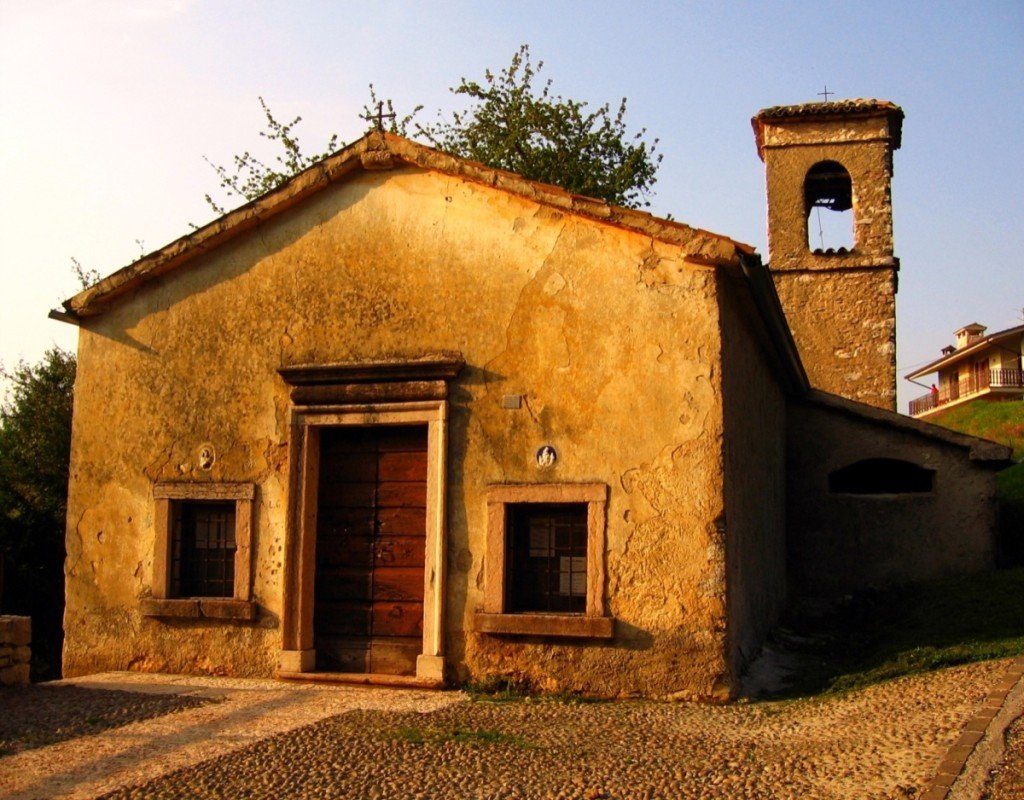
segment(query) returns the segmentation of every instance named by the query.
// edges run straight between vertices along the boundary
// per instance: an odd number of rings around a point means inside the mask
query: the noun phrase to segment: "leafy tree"
[[[259,132],[259,136],[280,146],[282,152],[274,158],[273,164],[268,165],[247,151],[233,157],[233,172],[224,166],[215,164],[204,157],[220,178],[220,187],[230,197],[235,196],[250,200],[255,199],[281,184],[297,173],[328,156],[342,146],[336,133],[330,137],[323,152],[318,154],[303,155],[294,128],[302,121],[301,116],[296,116],[291,122],[283,123],[276,118],[261,95],[259,102],[266,118],[266,130]],[[225,214],[226,208],[214,200],[210,194],[205,194],[205,200],[216,214]]]
[[[658,140],[648,145],[644,140],[645,128],[630,136],[625,125],[626,101],[623,97],[614,114],[607,102],[591,111],[586,103],[554,95],[550,78],[538,88],[533,85],[544,64],[540,60],[534,68],[527,45],[522,45],[507,68],[496,74],[486,70],[483,83],[464,79],[450,91],[471,99],[470,107],[436,123],[417,126],[417,131],[436,147],[449,153],[523,175],[529,179],[557,185],[573,193],[599,198],[616,205],[647,206],[662,156],[655,153]]]
[[[369,119],[383,111],[388,132],[419,137],[441,150],[498,168],[518,173],[529,179],[558,185],[571,192],[599,198],[616,205],[647,206],[662,156],[656,153],[658,139],[645,143],[646,128],[630,135],[625,124],[626,98],[622,99],[614,113],[608,103],[591,110],[587,103],[553,94],[551,80],[535,85],[544,62],[532,63],[528,46],[522,45],[508,67],[495,74],[487,69],[482,83],[464,78],[451,91],[470,100],[469,107],[446,118],[440,111],[436,122],[420,124],[414,118],[423,106],[416,106],[410,114],[398,116],[392,101],[379,99],[372,84],[363,117]],[[266,129],[258,134],[283,150],[269,165],[246,151],[234,157],[230,168],[209,162],[220,178],[220,187],[230,197],[252,200],[273,189],[298,172],[329,155],[343,144],[335,133],[322,153],[304,156],[294,130],[301,116],[286,124],[278,120],[260,96],[259,101],[266,117]],[[225,206],[206,194],[206,201],[217,214],[225,213]]]
[[[53,347],[35,366],[21,362],[11,373],[0,367],[0,375],[10,387],[0,409],[0,559],[3,563],[0,607],[7,613],[29,615],[33,620],[33,674],[35,678],[56,677],[60,674],[64,588],[65,522],[70,445],[72,398],[77,363],[74,355]]]

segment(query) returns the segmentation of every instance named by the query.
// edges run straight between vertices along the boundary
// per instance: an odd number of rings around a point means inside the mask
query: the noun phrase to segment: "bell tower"
[[[759,155],[766,167],[769,261],[776,288],[811,383],[820,389],[879,407],[896,410],[895,298],[899,260],[894,256],[891,196],[892,154],[901,144],[902,109],[886,100],[855,99],[766,108],[752,119]]]

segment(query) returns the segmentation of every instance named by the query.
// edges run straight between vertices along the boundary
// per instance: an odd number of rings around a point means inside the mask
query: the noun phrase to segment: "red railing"
[[[916,416],[959,399],[993,388],[1024,388],[1024,370],[1016,369],[993,369],[967,375],[956,382],[947,384],[938,389],[911,401],[909,410],[911,416]]]

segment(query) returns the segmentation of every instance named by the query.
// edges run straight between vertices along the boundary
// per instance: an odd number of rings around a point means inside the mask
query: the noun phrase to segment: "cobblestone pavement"
[[[97,689],[86,689],[74,686],[4,686],[0,691],[0,757],[115,728],[188,708],[198,707],[209,701],[197,697],[143,694]]]
[[[21,704],[19,714],[47,717],[49,704],[62,705],[64,714],[86,720],[88,735],[0,757],[0,798],[7,800],[35,800],[39,798],[94,798],[117,787],[136,785],[246,747],[265,738],[352,710],[431,711],[461,700],[460,694],[404,690],[377,690],[354,687],[323,687],[266,680],[243,680],[130,673],[114,673],[28,688],[38,694],[36,704]],[[173,703],[180,699],[174,712],[138,719],[120,718],[121,725],[89,725],[88,719],[98,719],[91,699],[76,712],[70,704],[67,684],[115,695],[131,690],[134,705],[144,707],[156,700]],[[0,706],[0,716],[6,716],[9,709]],[[188,798],[187,790],[175,796]]]
[[[1006,732],[1006,751],[1000,764],[993,770],[990,782],[983,797],[987,800],[1021,800],[1024,796],[1024,717],[1017,720]]]
[[[215,702],[0,759],[0,795],[14,797],[201,798],[415,798],[619,798],[898,799],[918,796],[948,749],[1007,667],[1006,661],[972,665],[886,683],[851,695],[815,700],[711,706],[646,702],[578,703],[539,699],[508,703],[468,702],[462,694],[331,687],[287,687],[269,682],[185,682],[178,686]]]

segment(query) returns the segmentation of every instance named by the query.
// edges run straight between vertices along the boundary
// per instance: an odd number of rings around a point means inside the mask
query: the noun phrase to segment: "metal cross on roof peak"
[[[360,115],[360,118],[364,119],[370,122],[374,123],[376,130],[380,131],[384,131],[383,122],[385,118],[392,119],[396,119],[396,114],[392,112],[390,113],[383,113],[384,102],[378,102],[378,108],[376,113],[370,113],[368,108],[366,115]]]
[[[824,91],[816,94],[819,96],[824,96],[824,102],[829,102],[829,95],[833,95],[837,93],[831,92],[827,89],[827,83],[824,86]]]

